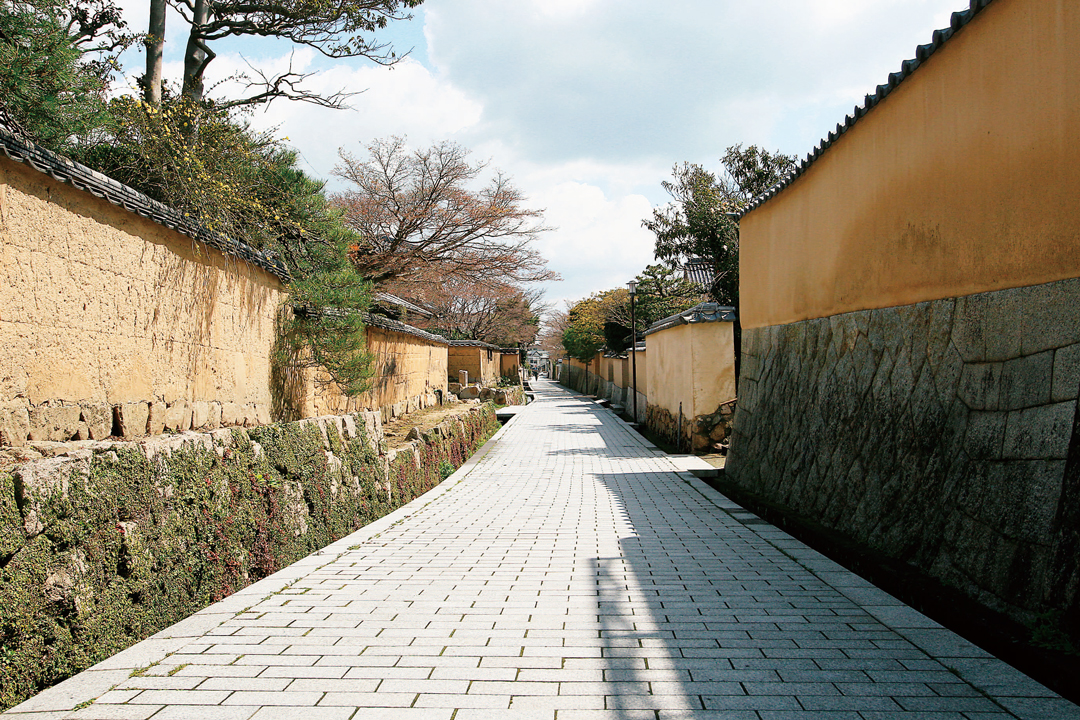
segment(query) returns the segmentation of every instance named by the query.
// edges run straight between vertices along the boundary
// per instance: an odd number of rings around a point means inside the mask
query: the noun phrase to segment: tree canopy
[[[535,339],[539,328],[541,316],[549,308],[542,302],[543,290],[538,288],[524,289],[507,283],[466,283],[453,279],[443,282],[432,283],[423,288],[413,287],[409,298],[433,312],[433,318],[409,319],[411,323],[453,339],[474,339],[504,347],[514,347],[531,344]]]
[[[633,309],[628,290],[624,288],[611,289],[597,293],[570,306],[562,326],[562,345],[571,357],[587,362],[599,351],[605,348],[614,352],[622,352],[631,346],[632,339],[640,335],[656,321],[687,309],[701,302],[703,297],[699,288],[682,277],[673,269],[660,265],[651,265],[635,278],[638,284]],[[630,329],[635,322],[634,334]]]
[[[0,110],[11,127],[22,132],[51,149],[64,152],[107,121],[106,94],[115,66],[116,54],[133,41],[116,7],[108,0],[82,0],[71,3],[54,0],[19,0],[0,3]]]
[[[346,223],[361,237],[350,257],[360,273],[378,286],[393,280],[399,287],[441,282],[526,284],[558,278],[531,243],[542,230],[542,211],[526,207],[523,194],[502,173],[496,173],[482,186],[475,190],[486,164],[471,161],[468,149],[446,140],[423,149],[408,149],[404,138],[393,137],[371,142],[365,159],[358,159],[343,150],[335,174],[352,184],[351,188],[334,196],[334,202],[343,210]]]
[[[642,222],[656,236],[654,252],[656,258],[678,265],[691,258],[704,258],[712,262],[715,280],[710,291],[717,302],[738,307],[738,224],[731,216],[779,181],[794,168],[795,158],[776,152],[771,153],[752,145],[744,150],[741,144],[729,147],[721,160],[725,173],[718,177],[698,164],[685,162],[672,168],[673,181],[663,181],[662,186],[672,198],[671,203],[653,210],[652,218]]]
[[[313,48],[330,58],[363,57],[380,64],[392,64],[400,58],[390,45],[378,39],[378,33],[392,21],[410,19],[409,10],[420,5],[424,0],[297,0],[286,2],[267,0],[171,0],[189,26],[181,95],[194,102],[204,99],[206,69],[217,56],[211,46],[215,41],[240,36],[277,38]],[[349,94],[343,91],[328,97],[304,90],[301,83],[309,75],[291,69],[276,76],[243,77],[255,93],[220,102],[229,107],[267,102],[279,97],[300,100],[340,108]],[[165,34],[165,0],[150,0],[150,23],[146,38],[147,70],[143,80],[147,101],[155,105],[160,102],[162,77],[162,50]]]

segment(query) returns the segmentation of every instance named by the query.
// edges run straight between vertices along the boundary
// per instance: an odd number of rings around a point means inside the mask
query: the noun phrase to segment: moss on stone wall
[[[499,427],[490,404],[447,422],[395,457],[378,455],[379,446],[360,416],[329,417],[261,427],[163,438],[157,445],[106,443],[63,457],[29,463],[0,474],[0,708],[7,708],[362,527],[431,489],[443,479],[448,463],[457,468]]]

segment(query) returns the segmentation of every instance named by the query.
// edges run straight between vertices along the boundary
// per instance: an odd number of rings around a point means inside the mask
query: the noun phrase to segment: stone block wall
[[[680,451],[687,451],[697,454],[721,453],[725,455],[729,448],[726,441],[730,436],[734,420],[736,401],[732,400],[720,404],[714,412],[697,415],[691,418],[678,412],[674,413],[659,405],[648,405],[645,414],[645,423],[649,430]]]
[[[1080,408],[1080,278],[895,307],[862,311],[743,331],[741,386],[726,474],[736,483],[895,558],[914,565],[993,608],[1026,622],[1042,612],[1057,611],[1074,633],[1080,626]]]

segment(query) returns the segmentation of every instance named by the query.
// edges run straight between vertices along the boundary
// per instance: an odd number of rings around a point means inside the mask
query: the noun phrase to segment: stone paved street
[[[604,408],[541,380],[537,398],[467,465],[441,486],[403,509],[13,709],[11,718],[311,720],[533,718],[544,720],[709,718],[739,720],[962,720],[1080,718],[1080,709],[744,510],[684,472]]]

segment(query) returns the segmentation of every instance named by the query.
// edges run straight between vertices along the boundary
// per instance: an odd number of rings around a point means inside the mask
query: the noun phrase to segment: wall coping
[[[643,333],[646,336],[681,325],[718,322],[734,322],[738,319],[734,308],[730,306],[722,306],[714,302],[705,302],[683,312],[661,319],[654,323]]]
[[[949,27],[934,31],[931,42],[917,47],[915,57],[902,62],[900,71],[890,73],[887,83],[878,85],[875,93],[866,95],[863,105],[856,105],[852,114],[847,115],[842,123],[838,123],[835,130],[830,132],[796,167],[793,171],[764,193],[751,201],[749,205],[733,215],[736,222],[767,202],[788,187],[799,177],[860,119],[884,99],[979,13],[995,0],[970,0],[969,9],[952,13]]]
[[[399,321],[384,316],[378,315],[367,314],[365,318],[365,324],[369,326],[397,332],[426,340],[433,343],[444,345],[448,345],[451,343],[445,337],[428,332]]]
[[[289,270],[279,258],[209,230],[191,217],[103,174],[51,151],[10,131],[0,122],[0,151],[12,160],[26,165],[61,182],[105,200],[112,204],[186,236],[196,241],[268,271],[284,283],[291,281]]]

